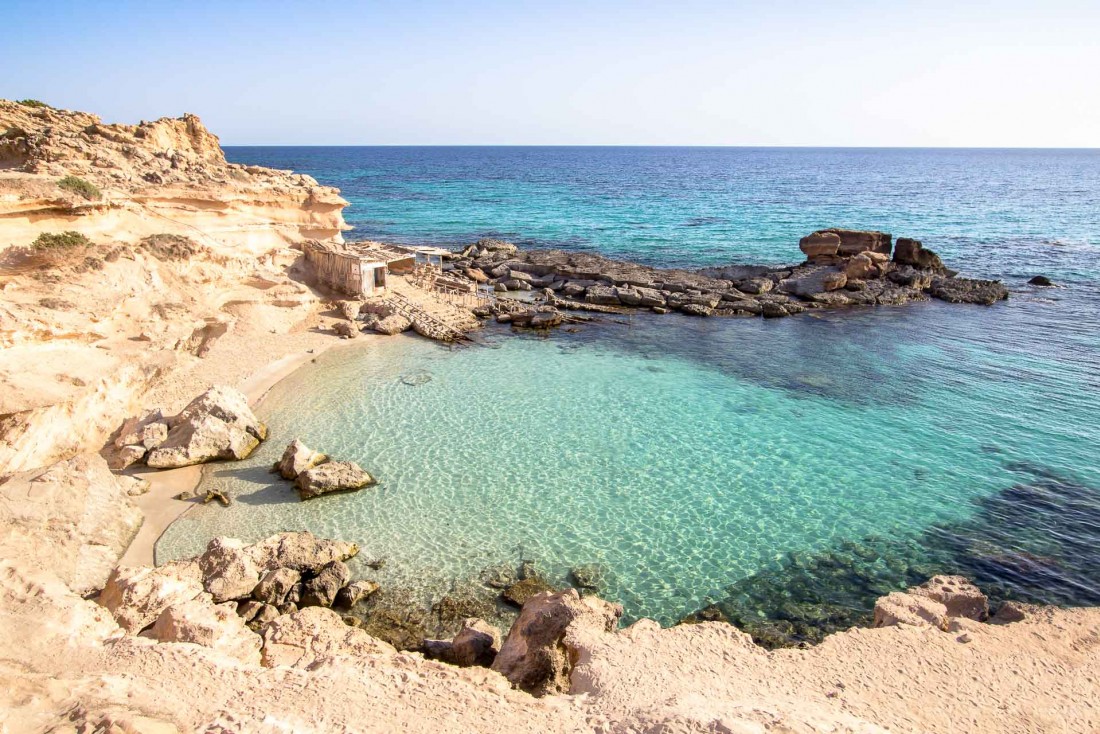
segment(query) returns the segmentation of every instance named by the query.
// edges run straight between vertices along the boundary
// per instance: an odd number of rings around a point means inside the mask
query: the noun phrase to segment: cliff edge
[[[227,162],[217,139],[194,114],[131,125],[104,124],[94,115],[0,100],[0,465],[5,473],[31,469],[102,445],[109,432],[140,407],[140,397],[166,372],[181,372],[205,356],[224,334],[264,334],[266,342],[308,329],[320,301],[295,270],[302,253],[291,246],[307,238],[340,241],[345,203],[335,188],[321,186],[309,176]]]

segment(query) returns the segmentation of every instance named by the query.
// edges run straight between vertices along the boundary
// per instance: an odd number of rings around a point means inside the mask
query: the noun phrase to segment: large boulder
[[[844,257],[850,257],[866,251],[878,252],[890,256],[892,248],[892,235],[884,232],[831,228],[823,231],[823,233],[837,235],[840,241],[837,255]]]
[[[373,477],[354,462],[344,461],[326,463],[306,470],[297,475],[295,486],[302,501],[333,493],[355,491],[377,483]]]
[[[616,627],[623,612],[621,605],[609,603],[592,596],[582,598],[575,589],[571,589],[558,593],[542,593],[528,600],[511,628],[491,668],[504,675],[514,685],[537,696],[564,693],[570,690],[570,674],[579,654],[574,635],[586,633],[610,632]]]
[[[920,269],[943,270],[945,266],[937,254],[930,250],[924,249],[920,241],[909,238],[899,238],[894,252],[894,262],[909,265]]]
[[[347,625],[335,611],[322,607],[310,607],[288,615],[283,615],[266,625],[260,632],[263,639],[262,664],[267,667],[285,666],[307,668],[322,659],[339,655],[345,655],[358,658],[395,652],[394,648],[361,630]]]
[[[294,480],[301,472],[326,462],[329,458],[324,454],[316,452],[309,448],[299,439],[295,439],[285,450],[280,460],[275,466],[276,471],[285,479]]]
[[[799,249],[806,255],[808,260],[813,261],[834,257],[838,255],[841,239],[838,234],[828,231],[818,231],[800,239]]]
[[[0,487],[0,558],[21,562],[56,573],[77,595],[85,596],[102,588],[116,564],[142,525],[142,514],[128,496],[130,484],[111,473],[105,460],[97,454],[82,454],[46,467],[12,475]]]
[[[204,587],[212,596],[216,603],[246,598],[250,596],[260,580],[261,568],[256,562],[251,548],[238,539],[221,537],[216,537],[209,542],[206,551],[196,560],[202,572]]]
[[[312,606],[331,607],[335,601],[338,593],[350,580],[351,573],[347,565],[340,561],[334,561],[327,564],[315,577],[304,582],[299,605],[303,607]]]
[[[115,447],[119,449],[129,446],[143,446],[147,449],[153,448],[158,445],[157,438],[162,443],[167,433],[167,422],[160,409],[149,409],[136,416],[132,417],[124,422],[114,442]]]
[[[605,285],[593,285],[586,288],[584,301],[589,304],[616,306],[621,304],[616,288]]]
[[[653,288],[624,286],[615,288],[615,292],[619,301],[623,305],[646,308],[661,307],[665,306],[666,300],[659,290]]]
[[[167,607],[158,617],[152,628],[152,634],[159,642],[182,642],[196,644],[211,648],[251,665],[259,665],[262,639],[246,627],[245,620],[238,615],[234,604],[215,605],[207,594],[194,599]]]
[[[292,589],[301,581],[301,573],[291,568],[283,567],[265,572],[251,593],[254,600],[277,607],[287,604],[287,598]]]
[[[99,603],[110,611],[121,628],[132,634],[136,634],[154,623],[163,611],[170,606],[192,600],[204,593],[201,568],[194,560],[167,564],[156,568],[120,566],[113,571],[98,599]]]
[[[386,335],[396,335],[412,328],[412,321],[408,318],[400,314],[391,314],[383,318],[374,325],[374,330],[378,333]]]
[[[264,572],[282,568],[291,569],[305,575],[315,575],[326,565],[334,561],[345,561],[358,553],[360,548],[354,543],[320,538],[307,531],[283,532],[251,545],[250,550],[256,563]]]
[[[905,592],[893,592],[887,596],[879,598],[875,604],[873,616],[873,626],[880,627],[901,625],[916,626],[931,626],[943,630],[947,630],[947,613],[944,605],[927,597]]]
[[[254,416],[245,396],[232,388],[219,386],[211,388],[195,399],[178,415],[169,421],[170,428],[166,440],[147,455],[146,463],[153,468],[174,468],[220,459],[240,460],[248,457],[267,435],[267,427]]]
[[[475,242],[472,247],[477,249],[483,254],[489,253],[511,257],[517,253],[518,248],[515,244],[497,239],[483,238]]]
[[[844,273],[832,268],[809,268],[805,272],[800,271],[780,283],[781,291],[803,298],[809,298],[817,294],[843,289],[848,279]]]
[[[926,597],[944,605],[948,617],[963,617],[978,621],[986,621],[989,617],[989,608],[988,597],[965,577],[948,575],[936,575],[920,586],[910,589],[910,593]]]
[[[423,648],[426,657],[462,667],[480,666],[487,667],[492,665],[501,647],[501,634],[497,628],[480,619],[471,618],[464,620],[462,628],[451,640],[425,640]]]

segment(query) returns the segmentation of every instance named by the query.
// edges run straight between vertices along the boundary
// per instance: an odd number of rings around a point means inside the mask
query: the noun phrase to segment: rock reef
[[[774,318],[801,313],[808,309],[876,305],[898,305],[931,297],[954,303],[992,304],[1009,296],[1003,283],[961,278],[918,240],[900,237],[895,248],[892,235],[883,232],[829,229],[812,233],[799,242],[806,262],[786,267],[732,266],[691,271],[654,268],[591,254],[553,250],[524,250],[498,241],[479,241],[458,252],[446,265],[451,273],[478,283],[491,283],[499,295],[515,291],[540,291],[547,306],[497,311],[499,321],[530,328],[548,328],[562,323],[561,311],[587,310],[602,313],[620,313],[641,308],[663,314],[674,310],[690,316],[760,316]]]

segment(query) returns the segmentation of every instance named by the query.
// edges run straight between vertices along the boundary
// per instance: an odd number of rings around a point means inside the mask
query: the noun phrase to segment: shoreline
[[[215,464],[194,465],[168,470],[160,470],[144,467],[130,475],[150,481],[150,488],[145,494],[131,498],[144,515],[144,522],[120,559],[117,565],[140,566],[157,566],[155,545],[167,529],[196,505],[200,499],[176,500],[177,495],[197,489],[201,483],[206,466]],[[258,408],[275,385],[312,362],[317,356],[332,349],[373,342],[382,336],[364,335],[357,340],[340,340],[334,337],[329,341],[308,351],[291,353],[270,362],[248,375],[239,386],[252,408]],[[178,376],[168,376],[169,381]]]

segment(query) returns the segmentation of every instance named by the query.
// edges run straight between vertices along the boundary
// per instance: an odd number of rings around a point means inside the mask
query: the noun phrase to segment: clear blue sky
[[[129,122],[195,111],[228,144],[560,144],[1010,146],[1100,147],[1100,0],[871,2],[695,1],[667,2],[241,2],[65,2],[0,0],[0,98],[40,98],[56,106],[98,112],[106,121]]]

